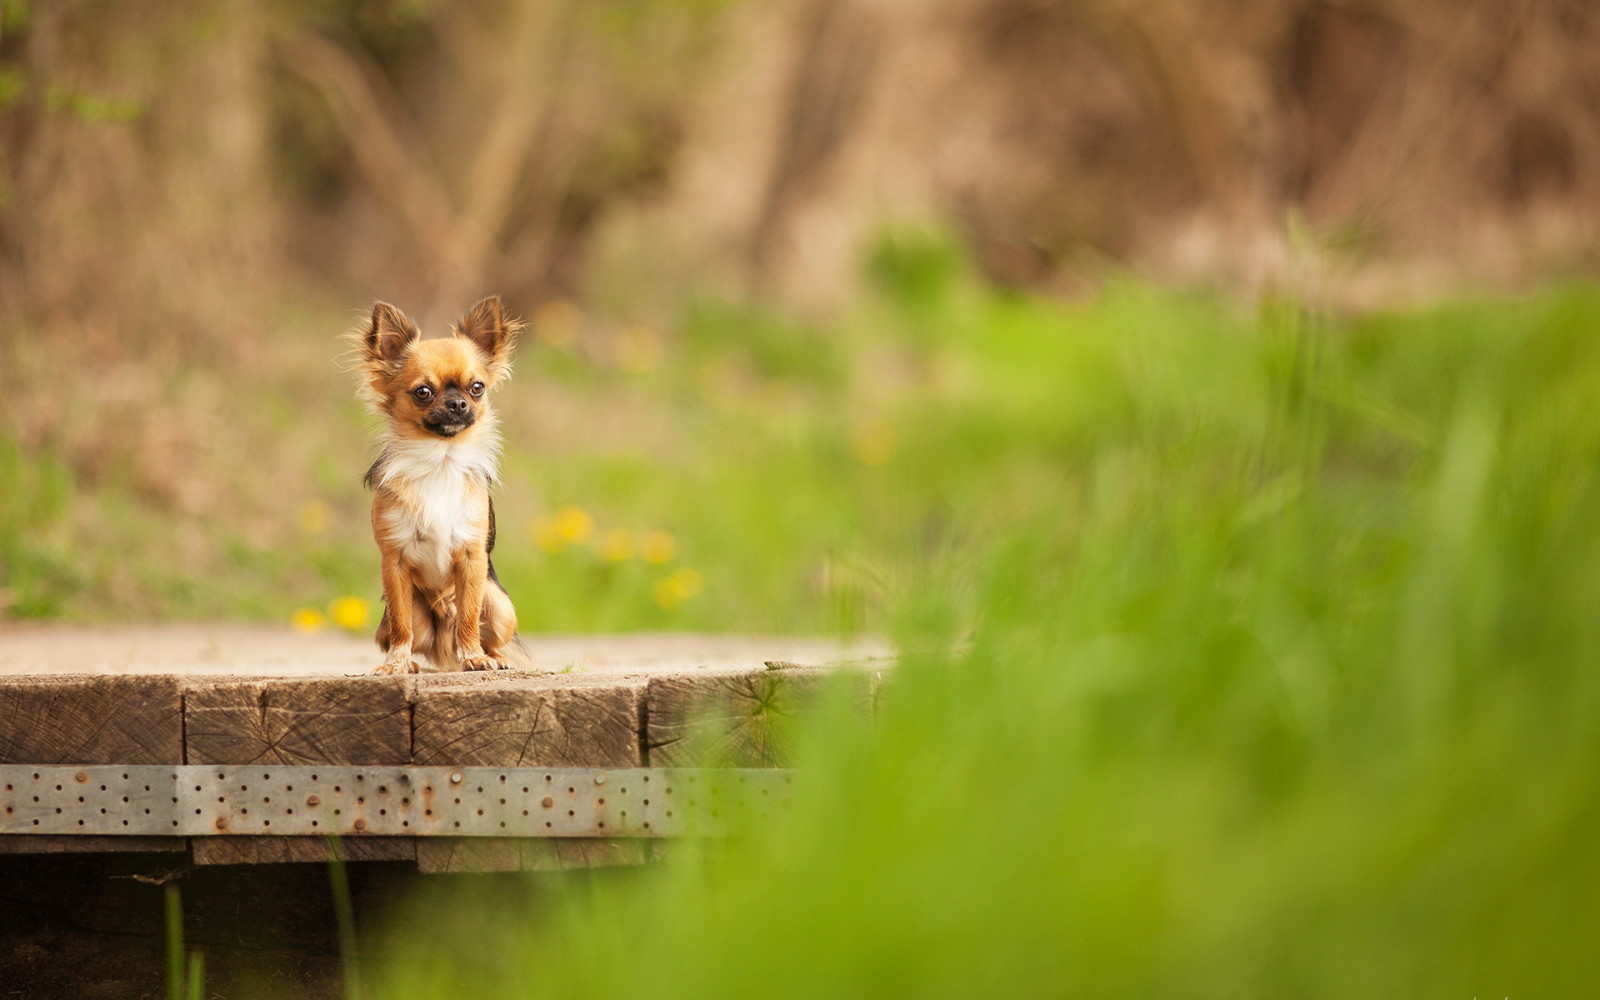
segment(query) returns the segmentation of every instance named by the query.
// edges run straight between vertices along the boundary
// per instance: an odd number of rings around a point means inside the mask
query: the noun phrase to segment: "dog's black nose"
[[[448,412],[454,416],[462,416],[468,411],[469,405],[468,401],[464,398],[457,397],[447,399],[445,405]]]

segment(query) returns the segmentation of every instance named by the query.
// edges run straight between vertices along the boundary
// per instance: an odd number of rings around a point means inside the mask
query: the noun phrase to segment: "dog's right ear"
[[[480,351],[494,380],[509,378],[512,349],[523,326],[520,321],[506,316],[502,302],[498,295],[491,295],[477,302],[453,328],[455,335],[471,342]]]
[[[420,339],[420,332],[415,324],[400,310],[379,300],[374,305],[369,323],[363,335],[364,348],[369,359],[380,361],[386,365],[396,365],[413,343]]]

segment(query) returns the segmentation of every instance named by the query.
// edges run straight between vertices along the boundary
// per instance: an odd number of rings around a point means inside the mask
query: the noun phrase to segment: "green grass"
[[[800,804],[782,824],[639,873],[541,882],[538,901],[442,883],[423,935],[401,933],[364,973],[376,996],[514,996],[1299,996],[1516,997],[1585,995],[1600,976],[1589,940],[1600,921],[1600,671],[1600,289],[1588,284],[1404,312],[1344,316],[1278,297],[1246,311],[1210,296],[1114,282],[1088,302],[1062,303],[985,289],[937,242],[886,243],[870,264],[879,293],[824,323],[706,301],[649,336],[588,319],[576,341],[532,337],[502,398],[508,442],[497,563],[531,628],[886,632],[907,654],[870,730],[844,716],[807,730]],[[360,488],[365,426],[317,336],[288,334],[256,385],[221,407],[223,376],[174,378],[228,439],[195,438],[194,479],[218,506],[183,514],[183,485],[113,434],[104,457],[0,437],[0,470],[9,486],[0,532],[10,613],[43,616],[287,616],[294,607],[376,590]],[[636,554],[644,531],[670,534],[673,551],[652,563]],[[662,603],[662,581],[689,568],[699,579]],[[603,551],[606,530],[627,531],[627,559]],[[193,560],[161,557],[175,538]]]
[[[794,421],[788,447],[761,417],[701,474],[765,497],[770,476],[785,475],[777,511],[731,495],[727,515],[701,522],[689,507],[669,507],[708,575],[738,572],[709,528],[785,563],[747,571],[747,601],[821,549],[857,568],[865,621],[886,623],[908,653],[870,729],[842,714],[811,729],[802,748],[803,791],[795,813],[746,840],[709,846],[642,873],[528,883],[541,907],[501,891],[441,886],[426,935],[401,934],[371,974],[382,996],[927,997],[1574,996],[1600,978],[1589,937],[1600,922],[1600,671],[1600,338],[1600,293],[1581,285],[1518,301],[1467,302],[1415,314],[1336,318],[1277,301],[1244,318],[1210,300],[1126,285],[1074,307],[912,282],[938,309],[886,300],[855,319],[856,351],[883,360],[876,390],[856,371],[830,391],[853,401]],[[895,455],[879,467],[850,459],[849,426],[867,401],[898,433]]]

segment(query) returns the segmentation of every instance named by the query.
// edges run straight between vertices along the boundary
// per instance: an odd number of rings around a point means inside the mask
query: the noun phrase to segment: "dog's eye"
[[[434,395],[433,391],[429,386],[420,386],[413,390],[413,395],[419,403],[427,403]]]
[[[480,381],[474,381],[469,386],[469,393],[474,397],[478,397],[482,395],[485,389],[484,383]]]

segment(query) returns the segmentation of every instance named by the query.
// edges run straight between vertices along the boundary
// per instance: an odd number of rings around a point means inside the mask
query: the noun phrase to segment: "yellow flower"
[[[873,420],[856,427],[851,434],[851,445],[858,459],[864,464],[871,466],[881,465],[888,461],[895,451],[898,441],[898,434],[892,425],[882,420]]]
[[[629,533],[621,529],[611,529],[602,533],[597,542],[596,548],[602,558],[610,562],[625,562],[633,556],[633,543]]]
[[[671,574],[656,581],[652,587],[652,598],[658,606],[668,611],[674,611],[686,601],[697,595],[702,588],[703,582],[701,575],[697,571],[687,568],[680,568]]]
[[[370,613],[370,603],[361,597],[347,596],[332,601],[329,606],[329,618],[340,627],[349,630],[360,630],[368,624]]]
[[[291,625],[297,631],[303,633],[310,633],[318,631],[327,623],[321,612],[313,608],[306,607],[298,610],[291,616]]]
[[[688,599],[697,595],[703,588],[703,578],[699,572],[691,568],[683,567],[673,573],[672,578],[676,580],[676,586],[683,598]]]
[[[571,346],[576,339],[583,322],[583,315],[578,306],[567,300],[555,300],[542,304],[535,312],[532,323],[536,338],[554,347],[563,348]]]
[[[332,506],[321,500],[313,499],[300,504],[297,513],[297,519],[300,529],[307,534],[324,534],[328,529],[332,515]]]
[[[615,350],[618,364],[625,370],[636,373],[647,372],[656,366],[662,354],[661,336],[652,328],[640,324],[623,330],[618,337]]]
[[[591,515],[577,506],[567,505],[548,515],[539,515],[532,521],[531,530],[534,539],[541,549],[552,554],[558,553],[570,546],[587,544],[594,531],[595,523]]]
[[[565,542],[575,545],[585,544],[592,534],[595,526],[593,518],[581,508],[568,505],[557,510],[554,517],[556,529]]]
[[[552,554],[562,551],[566,546],[566,542],[560,531],[555,518],[547,515],[541,515],[532,520],[531,531],[536,544],[545,551]]]
[[[652,598],[657,605],[667,611],[674,611],[682,604],[682,599],[674,585],[672,578],[668,577],[657,581],[652,585]]]
[[[676,553],[676,543],[672,535],[664,531],[654,530],[643,534],[638,541],[639,554],[645,561],[654,565],[660,565],[670,562]]]

